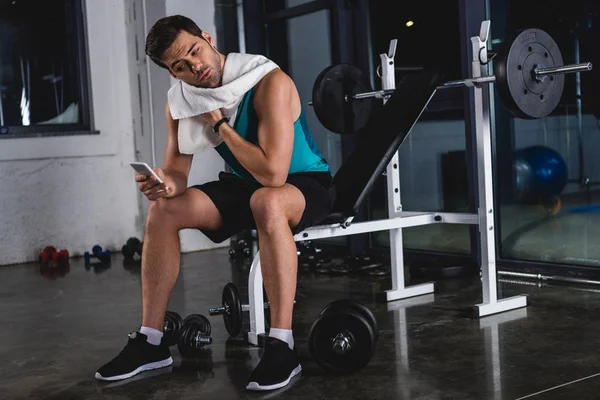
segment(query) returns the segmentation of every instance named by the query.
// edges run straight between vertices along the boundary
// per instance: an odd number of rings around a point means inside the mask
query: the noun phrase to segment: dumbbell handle
[[[229,312],[227,306],[219,306],[221,307],[209,308],[209,314],[210,316],[221,315]],[[242,312],[247,312],[251,309],[250,308],[249,304],[242,304],[241,306]],[[267,309],[269,308],[269,304],[270,303],[266,302],[264,304],[264,308]],[[294,304],[296,304],[296,302],[294,299]]]
[[[201,332],[197,332],[191,341],[192,347],[200,348],[201,347],[208,344],[212,344],[212,337],[210,337],[204,336]]]
[[[220,306],[222,307],[209,308],[209,315],[212,316],[217,315],[221,315],[227,313],[228,313],[228,307],[224,306]]]

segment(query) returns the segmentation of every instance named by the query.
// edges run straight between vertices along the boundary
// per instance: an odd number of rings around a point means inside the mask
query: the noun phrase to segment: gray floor
[[[244,344],[241,338],[228,339],[221,317],[211,317],[213,343],[204,356],[196,360],[182,360],[176,349],[171,348],[175,361],[172,367],[116,383],[102,383],[94,379],[95,370],[119,352],[127,339],[126,335],[140,324],[140,277],[138,268],[125,268],[118,254],[109,269],[102,270],[86,269],[81,259],[72,260],[69,273],[64,276],[41,275],[37,264],[0,268],[0,309],[3,324],[0,333],[0,398],[5,399],[175,399],[195,398],[218,399],[255,398],[326,399],[592,399],[600,397],[600,359],[598,352],[600,325],[600,294],[577,287],[527,285],[501,282],[499,288],[501,298],[526,293],[531,299],[530,307],[480,319],[472,319],[464,311],[481,300],[479,278],[438,281],[436,294],[385,304],[375,302],[376,294],[391,287],[389,277],[333,276],[301,270],[294,321],[295,339],[301,355],[304,373],[284,391],[255,394],[244,391],[246,378],[259,359],[262,350]],[[379,321],[380,335],[375,354],[369,365],[354,376],[329,377],[310,357],[307,348],[307,337],[311,324],[327,302],[341,298],[356,298],[371,307]],[[247,291],[247,268],[230,264],[226,249],[184,255],[182,271],[168,308],[182,314],[201,313],[206,315],[209,307],[219,305],[223,285],[229,281],[236,282],[245,298]]]

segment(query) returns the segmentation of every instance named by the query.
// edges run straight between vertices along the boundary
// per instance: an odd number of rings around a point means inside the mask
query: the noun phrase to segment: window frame
[[[64,12],[67,13],[66,18],[72,24],[66,27],[67,31],[72,30],[74,39],[71,49],[75,54],[74,61],[77,65],[75,69],[79,71],[76,83],[79,88],[79,96],[80,102],[79,107],[81,119],[80,123],[53,124],[31,125],[27,126],[17,125],[6,125],[0,126],[0,140],[36,138],[59,136],[66,136],[100,134],[93,127],[93,114],[91,104],[91,98],[90,77],[88,40],[86,25],[85,0],[65,0]]]

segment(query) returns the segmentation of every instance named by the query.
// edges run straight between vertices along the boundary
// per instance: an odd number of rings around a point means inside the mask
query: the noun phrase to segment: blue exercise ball
[[[514,164],[516,181],[515,184],[517,200],[522,203],[528,203],[546,200],[561,194],[567,184],[568,176],[567,166],[564,160],[559,153],[549,147],[541,146],[532,146],[517,151]]]

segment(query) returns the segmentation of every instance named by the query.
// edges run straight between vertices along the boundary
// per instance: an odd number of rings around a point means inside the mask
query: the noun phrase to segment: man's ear
[[[170,68],[167,68],[169,72],[169,73],[173,78],[177,79],[176,75],[174,74]]]
[[[202,31],[202,36],[211,46],[212,47],[216,50],[215,45],[214,39],[208,32],[204,31]]]

